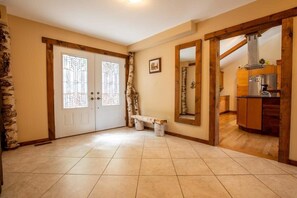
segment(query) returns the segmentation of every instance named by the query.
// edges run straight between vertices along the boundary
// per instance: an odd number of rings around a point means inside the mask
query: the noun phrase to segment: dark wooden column
[[[292,82],[292,69],[293,59],[292,61],[293,53],[293,18],[282,19],[282,54],[281,77],[281,88],[280,111],[280,127],[279,150],[279,161],[285,163],[289,163],[290,136],[291,111],[291,104]]]
[[[220,65],[220,40],[217,38],[212,38],[210,41],[210,82],[209,87],[210,91],[209,106],[209,144],[214,146],[219,144],[219,87]]]

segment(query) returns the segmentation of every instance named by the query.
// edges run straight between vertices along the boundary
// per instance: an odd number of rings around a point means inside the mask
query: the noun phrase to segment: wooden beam
[[[247,44],[247,39],[244,39],[244,40],[240,42],[225,52],[221,55],[220,56],[220,60],[221,60],[229,55],[240,48],[246,44]]]
[[[46,46],[46,73],[47,79],[46,77],[47,83],[47,99],[48,127],[48,135],[50,140],[54,140],[55,138],[55,122],[54,103],[54,77],[53,52],[53,45],[47,43]]]
[[[127,58],[129,56],[125,54],[122,54],[105,50],[91,47],[83,45],[72,43],[55,39],[48,38],[44,37],[42,37],[42,42],[48,44],[54,45],[71,48],[85,51],[92,52],[94,53],[107,55],[117,57],[123,58]]]
[[[293,59],[292,61],[293,55],[293,18],[283,19],[282,26],[282,62],[281,69],[282,67],[281,76],[281,87],[280,110],[280,126],[279,149],[279,161],[284,163],[288,163],[289,161],[290,137],[291,111],[291,105],[292,83],[292,71]]]
[[[280,12],[267,16],[254,20],[244,23],[227,28],[210,33],[206,34],[204,37],[205,40],[209,40],[216,37],[220,39],[223,39],[233,37],[238,35],[247,34],[254,32],[256,32],[259,30],[270,28],[282,24],[282,20],[288,18],[292,17],[297,16],[297,7],[293,7],[295,8],[290,9]]]
[[[210,40],[210,82],[209,80],[210,85],[209,112],[209,144],[215,146],[219,144],[219,90],[220,68],[220,40],[216,38],[214,38]]]

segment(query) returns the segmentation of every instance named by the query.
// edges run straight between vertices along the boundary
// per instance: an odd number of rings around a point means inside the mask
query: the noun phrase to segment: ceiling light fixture
[[[131,3],[138,3],[142,1],[143,0],[127,0]]]

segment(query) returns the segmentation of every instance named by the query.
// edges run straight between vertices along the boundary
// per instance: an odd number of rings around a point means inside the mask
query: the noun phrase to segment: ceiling
[[[200,21],[220,14],[252,2],[256,0],[143,0],[138,3],[129,3],[129,0],[0,0],[0,4],[7,6],[7,10],[9,14],[58,27],[102,39],[125,45],[129,45],[176,26],[191,20]]]

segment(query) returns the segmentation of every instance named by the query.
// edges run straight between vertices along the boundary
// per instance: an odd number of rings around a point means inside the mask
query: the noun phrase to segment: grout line
[[[135,194],[135,198],[137,197],[138,189],[139,182],[140,178],[140,174],[142,165],[143,156],[145,145],[144,147],[146,135],[144,134],[143,133],[143,138],[144,136],[143,141],[142,154],[141,155],[140,166],[138,174],[137,182]]]
[[[90,197],[91,194],[94,190],[96,186],[106,170],[113,158],[120,147],[120,146],[122,142],[121,140],[121,142],[118,146],[116,150],[112,156],[104,169],[97,180],[93,187],[89,193],[87,197]]]
[[[183,190],[180,183],[179,175],[177,173],[174,163],[172,158],[171,151],[168,144],[167,139],[165,139],[168,149],[170,156],[171,162],[175,171],[175,172],[179,186],[183,197],[185,197]]]
[[[230,196],[231,197],[233,197],[231,194],[219,179],[217,176],[209,166],[203,158],[200,159],[203,161],[213,174],[213,175],[217,180],[223,187]]]

